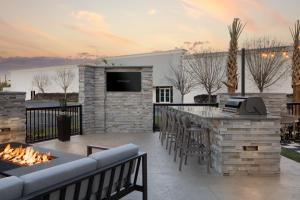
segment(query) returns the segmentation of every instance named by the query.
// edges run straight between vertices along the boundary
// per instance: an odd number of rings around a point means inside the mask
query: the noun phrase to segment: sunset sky
[[[227,25],[231,23],[234,17],[238,17],[247,24],[240,41],[240,47],[245,39],[262,36],[275,37],[287,45],[291,43],[289,28],[300,16],[300,0],[295,0],[0,0],[0,56],[4,57],[21,56],[29,57],[38,56],[46,56],[75,57],[81,54],[88,54],[102,56],[106,56],[138,53],[172,49],[176,47],[183,47],[184,42],[190,42],[201,41],[208,47],[220,50],[226,50],[229,40]]]

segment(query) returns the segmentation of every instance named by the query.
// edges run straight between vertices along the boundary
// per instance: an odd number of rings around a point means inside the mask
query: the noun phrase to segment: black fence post
[[[82,105],[79,106],[79,110],[80,114],[79,112],[80,118],[79,116],[80,120],[79,118],[80,122],[80,135],[84,134],[83,133],[82,120]]]
[[[155,114],[156,107],[155,109],[156,104],[154,102],[153,107],[153,132],[155,132],[155,121],[156,115],[155,117],[156,112]]]
[[[245,50],[246,49],[242,48],[241,59],[241,96],[245,96]]]
[[[28,119],[27,114],[27,108],[25,108],[25,113],[26,117],[25,121],[26,125],[26,131],[25,138],[25,142],[28,143],[28,126],[27,125],[28,121],[27,117]]]

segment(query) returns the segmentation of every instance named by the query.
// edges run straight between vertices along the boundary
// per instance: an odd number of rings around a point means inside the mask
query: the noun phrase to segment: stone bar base
[[[223,175],[274,175],[280,173],[280,153],[281,149],[280,140],[280,117],[245,117],[244,119],[237,116],[232,118],[228,117],[221,118],[223,117],[210,118],[185,111],[179,111],[191,117],[194,122],[203,125],[211,130],[212,160],[213,168],[219,173]]]
[[[280,140],[280,120],[275,120],[271,121],[267,120],[239,120],[235,121],[231,120],[213,120],[208,122],[213,128],[213,155],[214,165],[218,172],[224,175],[243,174],[251,175],[258,174],[276,174],[280,173],[280,153],[281,149]]]

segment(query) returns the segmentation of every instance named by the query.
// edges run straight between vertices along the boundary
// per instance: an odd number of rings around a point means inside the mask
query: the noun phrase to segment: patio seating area
[[[133,143],[139,145],[141,150],[147,152],[148,156],[148,196],[150,200],[180,200],[184,199],[195,200],[203,199],[216,200],[227,200],[254,199],[261,200],[268,199],[277,200],[275,199],[295,200],[300,198],[300,165],[292,160],[282,157],[280,165],[281,171],[280,175],[276,176],[220,176],[213,169],[209,175],[206,171],[206,165],[199,165],[197,157],[189,159],[189,164],[184,167],[184,170],[178,172],[178,163],[173,162],[173,156],[169,156],[169,152],[165,150],[165,146],[161,146],[158,132],[153,134],[145,133],[121,133],[93,134],[73,136],[70,142],[62,142],[54,140],[37,143],[36,145],[76,154],[86,155],[86,146],[91,145],[113,147],[129,143]],[[137,192],[129,195],[124,198],[126,200],[142,199],[142,195]]]
[[[299,15],[300,1],[235,1],[231,0],[121,1],[29,1],[2,1],[0,8],[0,161],[0,200],[300,200],[300,19]]]

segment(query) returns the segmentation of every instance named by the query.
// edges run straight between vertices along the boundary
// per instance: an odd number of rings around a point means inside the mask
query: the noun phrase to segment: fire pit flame
[[[29,166],[42,163],[47,162],[53,159],[53,157],[48,153],[39,152],[33,149],[31,146],[24,148],[21,146],[20,146],[16,148],[12,148],[10,144],[7,144],[7,145],[3,151],[1,152],[0,153],[0,159],[9,161],[14,163],[15,164],[25,166]]]

